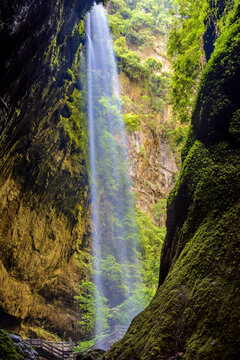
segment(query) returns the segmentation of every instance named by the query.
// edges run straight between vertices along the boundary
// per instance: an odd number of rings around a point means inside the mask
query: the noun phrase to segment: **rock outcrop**
[[[240,168],[239,164],[240,114],[239,86],[240,80],[240,6],[239,4],[219,39],[203,74],[192,120],[192,127],[187,141],[182,153],[182,168],[179,179],[168,200],[167,235],[161,256],[160,286],[154,298],[148,307],[134,319],[126,335],[105,354],[104,360],[146,360],[182,358],[189,360],[215,359],[220,360],[235,360],[239,358],[240,339],[239,334],[240,304],[239,258],[240,248],[239,228],[240,222]]]
[[[0,326],[10,325],[16,329],[24,320],[26,325],[30,326],[33,320],[60,335],[74,336],[79,311],[73,301],[81,278],[85,275],[90,250],[88,233],[89,215],[88,177],[86,163],[86,140],[83,117],[80,106],[81,96],[79,80],[79,62],[84,35],[83,17],[94,1],[61,0],[57,1],[34,0],[9,1],[3,0],[0,6],[0,36],[2,47],[0,58],[0,137],[0,289]],[[76,115],[75,106],[79,109]]]
[[[38,354],[32,347],[25,343],[21,337],[14,334],[10,334],[3,330],[0,330],[0,359],[3,360],[38,360],[40,359]]]

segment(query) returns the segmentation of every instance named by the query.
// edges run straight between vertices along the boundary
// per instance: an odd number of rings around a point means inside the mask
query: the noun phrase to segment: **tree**
[[[96,288],[95,284],[89,281],[83,282],[79,287],[79,295],[75,296],[75,300],[78,302],[81,309],[82,314],[81,315],[81,319],[78,323],[79,325],[84,326],[86,333],[86,339],[90,339],[94,336],[95,323],[95,319],[97,302],[98,300],[98,305],[102,306],[102,311],[101,311],[104,316],[103,328],[106,330],[108,329],[108,321],[110,317],[109,308],[107,304],[107,299],[100,295]]]

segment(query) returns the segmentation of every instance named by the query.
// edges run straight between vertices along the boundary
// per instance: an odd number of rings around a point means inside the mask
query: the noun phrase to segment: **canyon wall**
[[[60,1],[25,0],[8,2],[4,0],[0,6],[0,36],[2,47],[0,58],[0,156],[0,269],[0,326],[7,327],[29,334],[30,327],[39,337],[38,324],[59,335],[74,338],[78,319],[78,307],[74,301],[80,280],[85,278],[90,259],[89,228],[89,203],[88,176],[86,163],[87,151],[83,114],[80,107],[81,97],[81,85],[79,81],[79,66],[84,37],[84,28],[83,17],[94,1],[58,0]]]

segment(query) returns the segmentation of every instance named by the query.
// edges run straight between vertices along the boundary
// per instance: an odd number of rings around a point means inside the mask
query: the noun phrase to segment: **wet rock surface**
[[[23,358],[25,360],[39,360],[40,358],[37,352],[23,340],[20,336],[13,334],[9,334],[8,336],[13,342],[18,352]]]

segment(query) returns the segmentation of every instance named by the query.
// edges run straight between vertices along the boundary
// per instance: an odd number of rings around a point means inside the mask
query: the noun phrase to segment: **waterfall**
[[[137,236],[134,203],[131,191],[131,182],[129,174],[128,154],[124,131],[124,125],[120,95],[116,62],[113,50],[113,46],[104,7],[95,4],[92,9],[87,15],[86,24],[87,58],[87,101],[89,140],[89,153],[91,190],[92,220],[93,227],[92,232],[94,271],[93,279],[96,286],[96,306],[95,335],[98,336],[104,333],[110,321],[127,326],[135,315],[134,306],[131,302],[131,298],[140,281],[137,246]],[[118,319],[109,321],[106,311],[106,303],[113,313],[118,311],[118,307],[121,303],[127,317]],[[103,347],[103,343],[99,339],[98,346]]]

